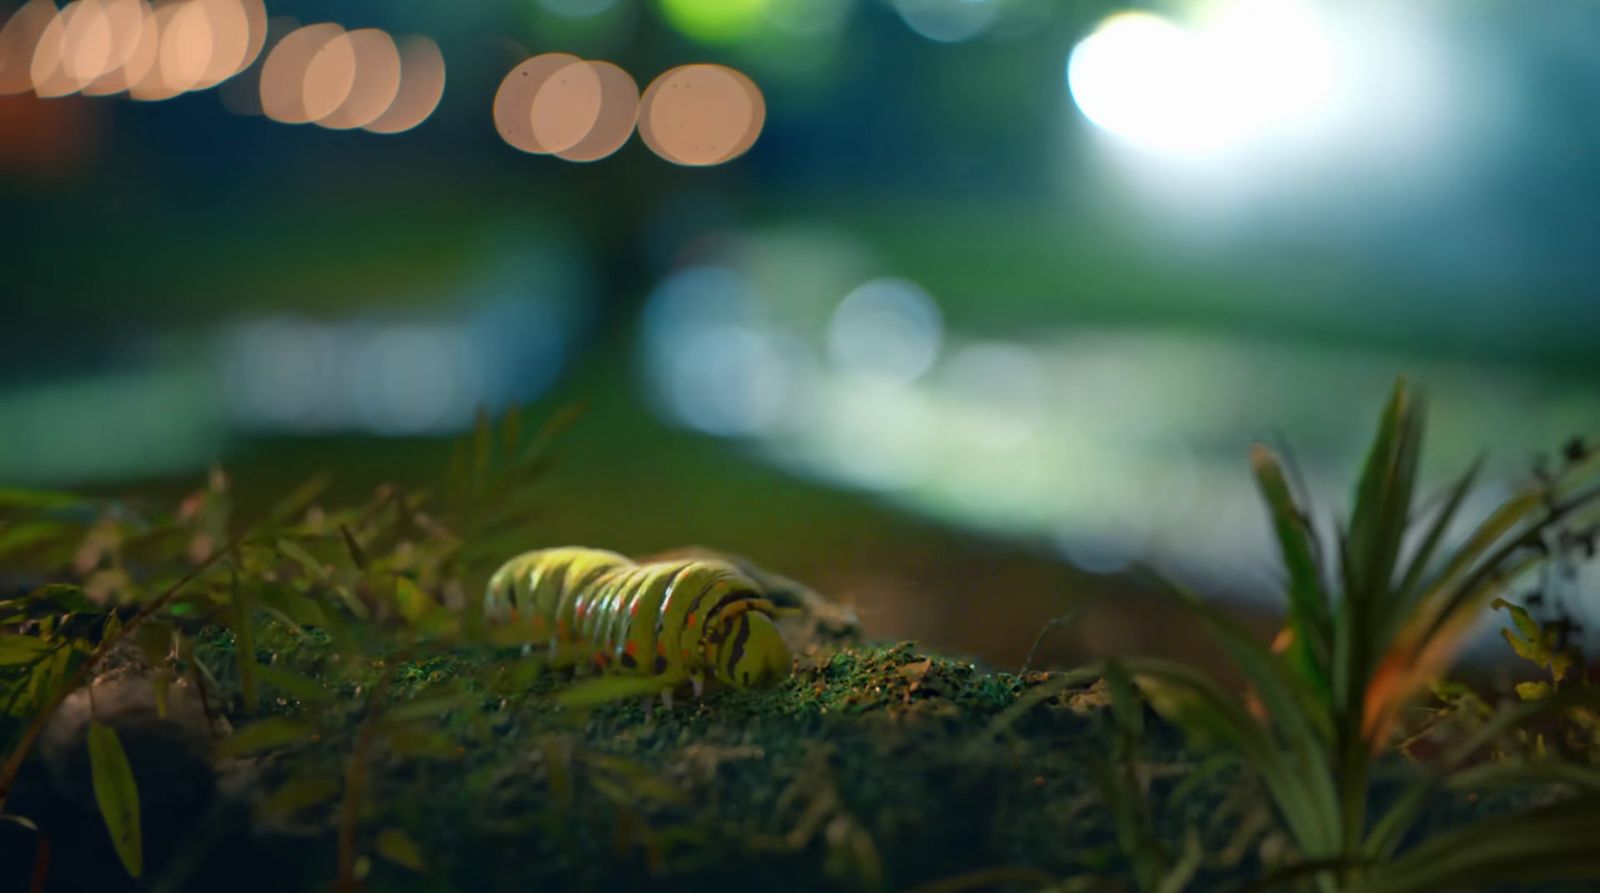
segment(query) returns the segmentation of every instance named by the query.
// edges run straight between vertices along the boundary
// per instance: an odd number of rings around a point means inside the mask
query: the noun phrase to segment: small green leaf
[[[0,529],[0,556],[19,551],[41,543],[67,535],[76,529],[68,525],[51,521],[39,521],[17,524]]]
[[[133,630],[133,635],[147,663],[154,668],[163,664],[172,650],[172,639],[174,632],[172,625],[168,623],[154,620],[146,620]]]
[[[84,502],[83,498],[72,494],[14,489],[0,489],[0,508],[45,510],[58,509],[79,505]]]
[[[108,612],[103,627],[100,642],[115,640],[120,635],[122,628],[121,620],[118,614],[113,610]]]
[[[465,751],[450,736],[436,730],[421,729],[413,725],[402,724],[395,726],[383,726],[383,736],[388,749],[397,755],[416,758],[452,760],[461,757]]]
[[[270,717],[249,724],[221,743],[218,751],[225,756],[238,756],[257,753],[306,742],[314,732],[314,727],[304,722],[278,717]]]
[[[667,685],[660,678],[651,676],[626,676],[619,675],[595,677],[576,683],[558,693],[555,700],[557,704],[569,707],[588,707],[641,696],[652,696],[662,692]]]
[[[44,657],[54,647],[50,640],[24,635],[0,634],[0,666],[29,664]]]
[[[153,695],[158,717],[165,719],[168,715],[168,694],[173,678],[169,672],[162,671],[153,676],[152,681]]]
[[[340,524],[339,529],[343,537],[347,550],[358,569],[365,570],[368,565],[367,557],[352,533],[346,525]]]
[[[414,581],[404,576],[395,576],[394,581],[394,598],[396,610],[409,622],[417,623],[438,607],[437,603],[419,589]]]
[[[327,572],[323,564],[302,546],[286,538],[281,538],[275,542],[275,547],[279,553],[300,565],[317,580],[326,580]]]
[[[341,779],[305,776],[290,779],[264,799],[262,807],[267,814],[283,817],[289,817],[312,807],[325,803],[339,795],[344,787]]]
[[[412,871],[421,872],[426,871],[426,865],[415,842],[402,829],[388,828],[379,832],[376,839],[376,851],[385,858]]]
[[[1548,697],[1555,692],[1549,682],[1536,681],[1518,683],[1515,687],[1515,691],[1518,697],[1523,700],[1535,700]]]
[[[280,668],[264,665],[257,665],[255,671],[262,682],[268,686],[296,699],[309,704],[324,703],[332,699],[333,693],[314,680]]]
[[[138,790],[129,762],[116,732],[107,726],[91,720],[87,736],[93,787],[98,805],[118,855],[128,873],[137,879],[142,873],[142,847]]]

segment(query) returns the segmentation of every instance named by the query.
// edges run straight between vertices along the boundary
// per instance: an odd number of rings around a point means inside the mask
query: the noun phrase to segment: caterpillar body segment
[[[529,551],[506,562],[491,577],[485,595],[485,614],[493,622],[524,625],[533,644],[547,642],[552,666],[593,667],[600,672],[658,676],[667,692],[688,681],[698,694],[708,677],[731,687],[754,688],[774,683],[790,673],[791,657],[774,621],[775,606],[755,579],[730,562],[713,558],[686,558],[638,563],[612,552],[575,546]]]

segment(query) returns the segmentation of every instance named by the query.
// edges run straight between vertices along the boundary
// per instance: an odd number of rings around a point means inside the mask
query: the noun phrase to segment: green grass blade
[[[576,682],[557,693],[555,700],[557,704],[567,707],[590,707],[633,698],[654,696],[662,692],[666,686],[659,677],[617,675],[596,677]]]
[[[132,770],[119,738],[114,729],[91,720],[87,735],[87,743],[91,766],[92,784],[99,809],[119,858],[131,877],[140,877],[143,867],[139,796]]]
[[[1380,418],[1378,431],[1367,456],[1359,482],[1349,527],[1349,547],[1353,577],[1347,580],[1347,596],[1363,604],[1379,597],[1387,587],[1402,535],[1407,525],[1421,434],[1421,414],[1418,402],[1405,380],[1400,378],[1395,384]]]
[[[1437,512],[1411,560],[1396,591],[1397,597],[1413,606],[1421,596],[1418,586],[1447,530],[1476,481],[1482,466],[1482,459],[1478,459],[1451,487],[1444,505]],[[1396,623],[1389,631],[1391,635],[1399,630]],[[1405,614],[1397,611],[1396,617],[1403,618]]]
[[[1337,847],[1334,826],[1338,816],[1332,809],[1325,765],[1304,765],[1302,760],[1291,760],[1266,727],[1249,714],[1238,701],[1207,674],[1182,663],[1154,658],[1127,658],[1120,661],[1135,678],[1153,706],[1177,724],[1224,739],[1260,775],[1288,828],[1304,851],[1313,856],[1329,855]]]
[[[1467,826],[1435,835],[1388,864],[1367,883],[1358,888],[1362,893],[1406,893],[1452,889],[1480,889],[1497,884],[1527,885],[1536,883],[1600,878],[1600,848],[1594,844],[1600,837],[1600,795],[1586,795],[1567,801],[1522,812],[1482,820]]]
[[[1257,444],[1251,450],[1251,463],[1258,489],[1268,509],[1287,575],[1290,616],[1297,641],[1303,642],[1321,673],[1325,674],[1329,663],[1330,644],[1327,638],[1330,620],[1327,594],[1316,550],[1314,534],[1293,495],[1280,460],[1264,446]]]

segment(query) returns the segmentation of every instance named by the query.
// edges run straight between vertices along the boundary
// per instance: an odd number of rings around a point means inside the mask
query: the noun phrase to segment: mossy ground
[[[148,876],[136,889],[327,890],[338,873],[340,829],[354,767],[366,775],[353,851],[368,890],[1039,890],[1068,877],[1085,889],[1130,889],[1133,877],[1101,782],[1132,765],[1148,816],[1149,840],[1175,862],[1190,850],[1197,866],[1187,890],[1223,889],[1257,872],[1267,816],[1239,774],[1186,751],[1181,736],[1146,711],[1143,738],[1129,762],[1117,759],[1104,683],[1066,687],[1051,673],[1000,674],[905,643],[827,642],[800,654],[789,680],[766,692],[717,690],[647,713],[640,697],[580,709],[555,703],[574,684],[566,673],[535,673],[536,663],[514,649],[461,650],[412,660],[341,655],[323,637],[273,622],[257,626],[257,659],[268,668],[256,709],[243,706],[232,633],[214,629],[199,636],[198,655],[216,677],[210,709],[238,731],[305,720],[316,730],[252,754],[215,759],[217,785],[202,809],[190,798],[172,802],[152,780],[173,778],[174,750],[128,744],[146,801]],[[128,888],[90,803],[51,813],[37,772],[31,793],[19,785],[13,811],[35,808],[54,837],[54,888]],[[283,671],[327,686],[322,695],[281,678]]]

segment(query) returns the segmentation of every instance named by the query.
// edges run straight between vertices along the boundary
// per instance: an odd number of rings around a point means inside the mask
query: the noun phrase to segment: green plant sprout
[[[1150,657],[1125,658],[1068,674],[1059,685],[1126,671],[1154,708],[1196,736],[1224,743],[1258,776],[1297,852],[1294,860],[1266,874],[1251,889],[1311,883],[1319,890],[1406,893],[1497,883],[1600,877],[1600,771],[1554,760],[1473,761],[1506,733],[1544,714],[1600,705],[1600,691],[1582,686],[1548,691],[1491,713],[1377,810],[1373,802],[1376,763],[1396,738],[1401,708],[1437,680],[1490,600],[1550,556],[1545,539],[1560,524],[1590,519],[1600,508],[1596,450],[1570,449],[1566,466],[1503,501],[1454,549],[1444,548],[1445,536],[1477,477],[1477,465],[1458,478],[1432,513],[1418,506],[1415,491],[1423,428],[1422,401],[1402,378],[1392,390],[1362,472],[1350,521],[1335,532],[1336,553],[1325,555],[1304,499],[1296,495],[1278,455],[1258,444],[1250,454],[1254,475],[1266,505],[1286,572],[1288,620],[1275,646],[1270,648],[1193,593],[1152,573],[1156,587],[1204,624],[1251,683],[1251,693],[1237,698],[1207,673],[1182,663]],[[1407,840],[1434,795],[1532,781],[1561,781],[1582,791],[1571,799],[1443,832],[1413,844]],[[1170,874],[1145,865],[1138,872],[1148,889]]]

